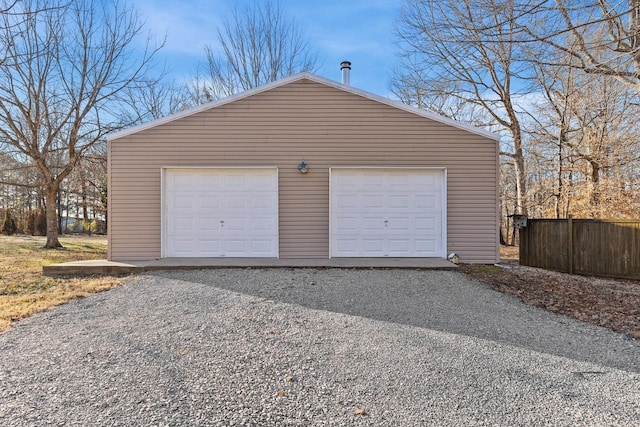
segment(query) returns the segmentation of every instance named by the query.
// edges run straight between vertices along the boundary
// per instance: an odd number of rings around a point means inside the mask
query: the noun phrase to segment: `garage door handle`
[[[224,227],[224,221],[222,220],[220,221],[221,227]]]

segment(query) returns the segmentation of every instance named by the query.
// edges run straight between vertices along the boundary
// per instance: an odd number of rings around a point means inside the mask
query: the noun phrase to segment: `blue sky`
[[[379,95],[389,96],[388,83],[391,72],[397,60],[393,34],[394,23],[399,14],[402,0],[280,0],[282,8],[287,16],[296,20],[309,39],[311,48],[317,51],[320,65],[316,74],[337,81],[341,81],[340,62],[347,60],[352,61],[351,85]],[[204,61],[204,44],[217,45],[217,32],[222,20],[236,5],[251,4],[250,0],[133,0],[133,4],[146,22],[146,28],[159,38],[166,34],[167,40],[158,57],[171,71],[171,76],[178,82],[195,74],[198,63]]]

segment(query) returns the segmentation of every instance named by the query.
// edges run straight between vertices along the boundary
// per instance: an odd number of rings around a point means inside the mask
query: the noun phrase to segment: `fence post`
[[[568,241],[567,239],[568,251],[568,273],[573,275],[573,259],[574,255],[573,232],[573,219],[572,215],[568,215],[567,222],[567,235]]]
[[[520,265],[527,265],[527,250],[528,240],[526,234],[526,228],[520,228],[519,231],[519,260],[518,260]]]

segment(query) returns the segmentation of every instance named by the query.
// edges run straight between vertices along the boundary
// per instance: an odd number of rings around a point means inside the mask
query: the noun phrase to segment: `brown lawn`
[[[63,236],[60,240],[65,249],[53,250],[42,249],[46,238],[30,236],[10,236],[0,235],[0,333],[11,327],[12,322],[69,301],[69,300],[113,288],[121,283],[121,278],[109,276],[58,278],[45,277],[42,273],[43,265],[70,261],[106,258],[107,242],[105,236]]]

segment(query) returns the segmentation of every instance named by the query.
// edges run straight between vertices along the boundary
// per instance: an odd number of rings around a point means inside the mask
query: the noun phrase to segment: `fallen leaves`
[[[589,323],[605,327],[628,336],[640,339],[640,281],[601,278],[572,275],[530,267],[520,266],[513,260],[507,269],[497,267],[471,264],[461,265],[461,270],[498,291],[513,295],[524,302]]]

